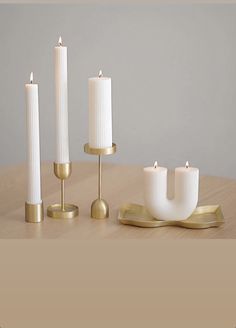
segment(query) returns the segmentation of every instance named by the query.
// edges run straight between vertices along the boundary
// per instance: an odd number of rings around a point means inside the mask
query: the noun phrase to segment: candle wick
[[[155,161],[154,166],[155,170],[156,169],[158,165],[157,161]]]
[[[185,168],[189,168],[189,162],[187,161],[185,165]]]
[[[103,75],[102,70],[99,70],[98,78],[99,77],[100,79]]]

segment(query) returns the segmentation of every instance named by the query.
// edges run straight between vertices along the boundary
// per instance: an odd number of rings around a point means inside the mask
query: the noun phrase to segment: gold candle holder
[[[108,218],[109,216],[109,206],[106,201],[102,198],[102,155],[110,155],[115,153],[116,151],[116,144],[112,143],[112,147],[102,148],[94,148],[90,147],[88,143],[84,145],[84,151],[85,153],[98,156],[98,198],[92,202],[91,207],[91,218],[101,219]]]
[[[39,223],[43,221],[44,217],[43,202],[38,204],[30,204],[26,202],[25,205],[25,221],[31,223]]]
[[[56,204],[50,205],[47,209],[47,215],[50,217],[57,219],[70,219],[75,217],[78,215],[79,211],[78,207],[76,205],[70,204],[65,203],[65,179],[69,178],[71,174],[72,170],[72,163],[70,162],[68,163],[54,163],[54,173],[57,178],[60,179],[61,183],[61,200],[60,204]]]

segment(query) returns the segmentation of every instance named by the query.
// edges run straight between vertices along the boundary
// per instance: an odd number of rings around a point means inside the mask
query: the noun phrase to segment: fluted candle
[[[40,165],[40,151],[39,128],[39,114],[38,91],[38,84],[33,84],[33,73],[31,73],[30,78],[30,83],[25,85],[26,99],[26,107],[27,129],[27,204],[39,204],[42,202],[41,195],[41,188]]]
[[[89,146],[92,148],[106,148],[112,146],[112,111],[111,88],[111,78],[103,76],[102,71],[100,71],[98,77],[90,78],[88,83],[89,87]]]
[[[58,43],[54,50],[55,64],[55,87],[56,109],[56,163],[60,163],[60,164],[69,162],[69,148],[68,125],[68,92],[67,69],[67,47],[63,46],[61,37],[60,36]]]

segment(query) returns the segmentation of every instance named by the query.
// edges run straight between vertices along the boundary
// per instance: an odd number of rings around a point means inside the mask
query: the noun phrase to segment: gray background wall
[[[151,165],[156,161],[171,168],[184,164],[187,159],[191,164],[200,168],[202,174],[218,175],[236,178],[236,132],[235,128],[236,110],[236,5],[158,5],[0,5],[0,118],[1,122],[0,137],[0,165],[7,165],[25,161],[25,117],[24,84],[29,78],[30,71],[34,71],[35,79],[40,85],[41,151],[43,160],[54,160],[54,102],[53,47],[57,42],[59,35],[63,36],[64,44],[68,46],[70,150],[72,160],[95,160],[83,152],[83,145],[88,139],[87,96],[87,78],[96,74],[101,67],[106,75],[113,77],[113,137],[119,148],[118,154],[105,160],[120,163]]]

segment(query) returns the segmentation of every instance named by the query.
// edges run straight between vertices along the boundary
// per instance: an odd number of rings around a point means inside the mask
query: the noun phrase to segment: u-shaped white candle
[[[159,167],[156,162],[153,167],[144,168],[144,190],[145,206],[154,218],[162,220],[183,220],[188,218],[196,208],[198,200],[199,178],[199,171],[197,168],[189,167],[188,161],[185,167],[180,167],[175,169],[175,188],[174,186],[175,193],[173,199],[167,199],[167,168]]]

